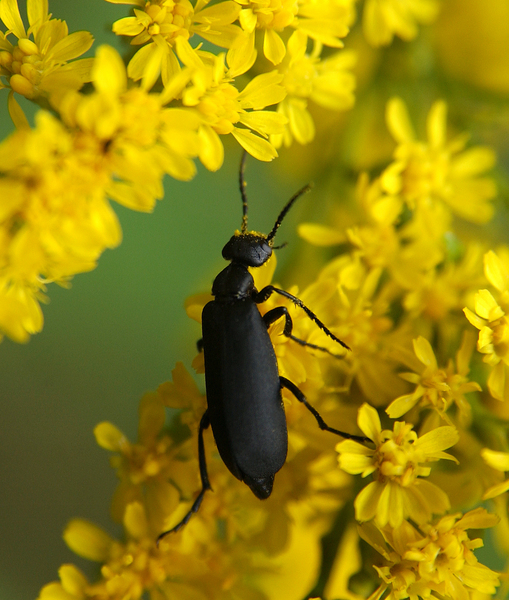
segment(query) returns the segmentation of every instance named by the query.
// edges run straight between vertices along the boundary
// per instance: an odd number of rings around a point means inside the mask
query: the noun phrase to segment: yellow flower
[[[401,373],[400,376],[411,383],[416,384],[416,388],[412,393],[401,396],[394,400],[385,411],[392,418],[399,418],[418,404],[421,409],[430,407],[436,411],[443,419],[452,424],[446,413],[453,402],[457,405],[464,423],[470,415],[470,406],[464,395],[472,391],[481,391],[481,388],[477,382],[470,382],[467,378],[474,340],[465,332],[462,344],[456,355],[457,369],[451,359],[445,369],[439,369],[431,344],[423,336],[413,340],[414,352],[422,366],[418,366],[415,373]]]
[[[352,107],[354,103],[355,76],[349,71],[355,63],[355,54],[347,51],[338,52],[321,61],[320,56],[322,45],[315,42],[311,55],[306,53],[308,37],[298,29],[288,41],[288,53],[278,69],[284,76],[282,84],[287,91],[287,96],[278,106],[278,111],[288,119],[288,123],[283,134],[271,135],[271,141],[277,148],[283,144],[288,147],[294,138],[301,144],[309,143],[314,137],[315,131],[313,119],[307,108],[308,99],[323,107],[334,110],[346,110]]]
[[[479,176],[493,166],[496,157],[491,149],[480,146],[464,150],[468,136],[461,135],[448,142],[446,138],[446,104],[442,101],[435,102],[428,115],[427,121],[428,143],[416,140],[403,100],[394,97],[387,105],[387,124],[392,135],[398,144],[394,154],[395,161],[382,173],[381,179],[383,190],[390,194],[400,195],[410,208],[426,213],[433,209],[435,204],[442,204],[450,210],[466,220],[476,223],[484,223],[491,219],[494,209],[489,201],[495,196],[496,190],[493,179]],[[443,231],[440,227],[439,234]]]
[[[500,303],[498,302],[488,289],[481,290],[475,295],[474,302],[475,313],[468,308],[464,308],[464,312],[469,322],[480,330],[477,347],[478,351],[485,355],[483,361],[492,367],[487,383],[491,395],[498,400],[502,401],[509,398],[509,381],[506,376],[509,365],[509,319],[507,315],[509,308],[509,253],[503,249],[499,256],[492,251],[488,252],[484,258],[484,267],[486,278],[499,292]]]
[[[367,521],[374,519],[380,528],[388,524],[392,527],[398,527],[405,519],[410,518],[417,523],[423,523],[430,520],[432,514],[441,514],[450,507],[448,496],[439,488],[423,478],[429,476],[431,470],[427,463],[442,459],[455,460],[455,458],[442,451],[456,443],[459,437],[455,428],[451,426],[439,427],[419,437],[412,429],[412,425],[402,422],[395,422],[393,431],[382,430],[379,418],[375,409],[365,404],[359,410],[358,423],[361,431],[376,444],[374,451],[352,440],[341,441],[336,447],[339,454],[339,464],[342,469],[351,474],[360,474],[364,477],[373,474],[375,480],[367,485],[359,494],[355,501],[356,520]]]
[[[491,468],[504,472],[509,471],[509,452],[500,452],[491,450],[485,447],[481,452],[481,455],[484,460]],[[484,494],[483,499],[488,499],[493,498],[508,491],[509,489],[509,480],[505,480],[490,487]]]
[[[363,24],[364,34],[369,43],[374,46],[388,45],[392,42],[394,34],[406,41],[414,39],[418,33],[418,23],[428,24],[434,21],[440,5],[437,0],[367,0],[364,7],[363,18]]]
[[[200,144],[199,158],[209,170],[217,170],[223,164],[224,150],[219,136],[231,134],[245,150],[259,160],[269,161],[277,156],[277,152],[267,139],[270,134],[281,133],[285,121],[284,117],[272,111],[264,111],[263,108],[280,102],[287,94],[281,83],[283,76],[274,71],[256,76],[239,92],[232,82],[231,76],[224,63],[224,54],[211,58],[211,62],[200,62],[184,70],[162,94],[168,100],[173,94],[181,96],[183,105],[194,109],[201,122],[198,132]]]
[[[132,209],[149,211],[163,194],[162,181],[164,173],[186,180],[193,177],[196,168],[192,159],[199,151],[198,127],[201,121],[193,110],[163,108],[161,97],[137,88],[128,89],[124,65],[116,52],[106,46],[98,49],[92,75],[96,92],[85,96],[73,91],[50,97],[65,124],[43,110],[36,114],[36,128],[19,130],[0,145],[0,192],[4,199],[0,215],[0,328],[18,341],[26,341],[28,334],[41,330],[43,318],[37,303],[43,298],[44,283],[51,281],[67,282],[74,274],[91,270],[104,249],[117,246],[121,240],[121,231],[117,218],[108,201],[108,197]]]
[[[91,47],[93,40],[91,33],[85,31],[69,34],[67,24],[63,21],[49,18],[47,0],[27,0],[27,10],[29,29],[25,30],[20,14],[17,0],[0,0],[0,18],[8,29],[6,34],[0,32],[0,76],[6,78],[8,88],[34,101],[41,97],[47,98],[51,93],[80,89],[85,82],[90,81],[90,72],[94,59],[73,60],[81,55]],[[19,39],[15,46],[7,39],[11,33]]]
[[[262,30],[264,34],[263,45],[263,51],[265,56],[272,64],[277,65],[282,61],[286,53],[285,43],[279,34],[289,27],[295,28],[307,36],[322,44],[333,47],[342,47],[341,38],[346,36],[349,30],[348,25],[353,21],[353,6],[351,1],[343,2],[337,2],[333,0],[322,0],[318,2],[311,0],[301,0],[297,3],[292,0],[276,0],[268,2],[264,0],[236,0],[242,7],[239,16],[239,21],[246,35],[238,37],[230,51],[229,60],[231,64],[240,57],[253,63],[256,57],[255,44],[255,30]]]
[[[89,584],[84,574],[75,566],[71,564],[65,564],[60,567],[59,572],[60,582],[53,582],[44,586],[41,590],[38,600],[85,600],[87,590]]]
[[[494,594],[499,583],[499,575],[484,565],[479,563],[473,551],[484,545],[480,538],[470,540],[466,530],[493,527],[498,521],[498,516],[487,513],[484,508],[478,508],[463,515],[459,514],[443,516],[435,525],[430,524],[422,525],[417,529],[405,522],[394,530],[386,529],[378,532],[373,526],[365,525],[360,528],[360,535],[385,558],[386,566],[374,566],[383,582],[371,595],[368,600],[379,599],[388,589],[390,593],[384,597],[392,600],[402,600],[406,598],[425,598],[438,596],[452,600],[468,600],[473,592],[480,592],[484,594]]]
[[[207,8],[208,0],[198,0],[194,8],[189,0],[106,0],[113,3],[135,5],[134,16],[121,19],[113,24],[113,30],[116,34],[133,37],[131,45],[144,45],[131,59],[128,66],[128,76],[136,81],[142,79],[143,88],[151,88],[161,73],[163,85],[167,85],[173,75],[180,70],[179,58],[185,65],[193,55],[198,59],[198,55],[190,45],[188,40],[195,34],[221,47],[229,48],[234,40],[241,32],[240,27],[231,24],[239,17],[240,5],[228,0]]]

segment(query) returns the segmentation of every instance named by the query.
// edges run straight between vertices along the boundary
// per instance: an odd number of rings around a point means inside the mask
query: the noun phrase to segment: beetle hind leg
[[[316,409],[310,405],[302,391],[293,383],[285,377],[280,376],[281,387],[287,389],[296,397],[298,401],[304,404],[308,410],[312,413],[316,420],[320,429],[331,432],[344,438],[362,443],[371,442],[369,438],[343,432],[329,426],[325,422]]]
[[[179,523],[172,528],[160,534],[157,538],[156,545],[167,535],[178,531],[187,524],[191,517],[199,510],[205,494],[207,490],[212,490],[208,476],[206,461],[203,435],[203,431],[209,427],[210,421],[208,411],[205,411],[200,421],[198,437],[198,448],[199,466],[202,488],[190,509]]]

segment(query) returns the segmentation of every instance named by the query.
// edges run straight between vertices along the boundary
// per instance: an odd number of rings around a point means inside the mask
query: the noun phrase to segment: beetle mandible
[[[310,189],[309,184],[297,192],[285,205],[268,235],[247,231],[247,213],[248,207],[244,178],[245,152],[240,165],[239,180],[243,209],[241,230],[236,232],[222,249],[222,256],[231,263],[216,276],[212,288],[214,299],[206,304],[202,313],[202,338],[197,345],[204,353],[207,408],[200,421],[198,437],[199,465],[202,489],[185,517],[173,528],[159,535],[157,542],[169,533],[179,531],[198,510],[206,492],[211,489],[206,466],[203,433],[210,425],[221,457],[230,472],[238,479],[246,483],[258,498],[265,499],[271,495],[275,475],[285,463],[287,454],[287,428],[281,390],[286,387],[313,414],[320,428],[348,439],[366,443],[367,438],[345,433],[328,426],[294,383],[279,374],[275,352],[268,331],[269,326],[281,317],[285,319],[283,334],[301,345],[328,352],[325,348],[311,344],[292,335],[292,320],[285,306],[279,306],[261,315],[256,304],[264,303],[273,293],[282,295],[306,312],[307,316],[335,342],[348,349],[347,345],[334,335],[300,299],[281,289],[269,285],[258,291],[248,267],[260,267],[272,256],[274,238],[284,218],[296,200]]]

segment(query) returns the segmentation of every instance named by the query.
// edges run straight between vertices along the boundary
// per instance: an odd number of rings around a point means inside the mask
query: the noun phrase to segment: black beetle
[[[206,491],[211,489],[206,466],[203,437],[203,432],[210,424],[221,457],[227,467],[236,478],[246,483],[258,498],[265,499],[271,495],[275,475],[285,463],[287,452],[287,427],[281,391],[285,387],[312,412],[320,428],[349,439],[365,442],[368,438],[344,433],[328,426],[294,383],[279,375],[276,357],[268,331],[269,326],[280,318],[285,317],[284,334],[301,345],[328,352],[325,348],[311,344],[292,335],[292,320],[285,306],[277,307],[261,315],[256,305],[265,302],[274,292],[282,295],[304,310],[310,319],[333,340],[348,349],[347,345],[332,333],[301,300],[285,291],[269,285],[258,292],[248,267],[260,267],[270,258],[276,233],[288,211],[297,199],[311,188],[307,185],[289,200],[279,215],[273,228],[267,236],[247,230],[247,199],[245,191],[244,170],[246,152],[241,159],[239,179],[243,208],[241,232],[237,231],[223,248],[222,256],[231,263],[216,276],[212,288],[213,300],[205,305],[202,315],[202,337],[197,346],[204,351],[207,408],[199,424],[199,464],[202,488],[188,513],[177,525],[159,536],[158,542],[167,534],[179,530],[199,508]]]

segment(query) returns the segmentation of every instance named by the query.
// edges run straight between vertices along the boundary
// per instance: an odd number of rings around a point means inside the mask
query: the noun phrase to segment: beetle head
[[[240,232],[236,232],[222,249],[222,258],[251,267],[260,267],[269,259],[272,254],[272,246],[265,235],[254,232],[250,232],[244,233]]]

